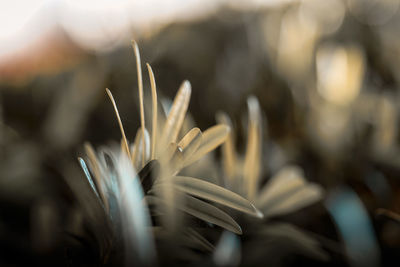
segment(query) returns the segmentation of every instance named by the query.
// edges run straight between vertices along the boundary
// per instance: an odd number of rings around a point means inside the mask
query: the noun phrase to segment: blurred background
[[[303,168],[307,179],[322,185],[327,191],[323,202],[284,218],[303,228],[332,240],[342,248],[326,265],[371,266],[398,266],[400,259],[400,181],[399,118],[400,104],[400,2],[396,0],[317,0],[289,1],[271,0],[233,1],[192,0],[188,1],[72,0],[0,0],[0,265],[13,266],[34,263],[71,266],[66,260],[72,252],[67,249],[72,240],[66,240],[60,229],[71,228],[79,216],[77,205],[67,181],[71,177],[81,177],[76,158],[83,154],[82,144],[88,140],[96,146],[119,140],[120,135],[111,106],[105,94],[105,88],[111,89],[117,102],[128,139],[133,140],[139,121],[135,58],[129,42],[132,38],[138,42],[143,62],[149,62],[154,70],[160,97],[172,99],[183,79],[189,79],[193,88],[189,111],[199,127],[204,129],[214,124],[216,111],[224,110],[233,118],[240,152],[245,149],[247,112],[246,101],[248,96],[256,95],[264,112],[263,179],[267,179],[285,164],[297,164]],[[149,93],[149,80],[144,72],[145,91]],[[91,252],[85,252],[89,266]],[[290,261],[282,265],[302,265]]]

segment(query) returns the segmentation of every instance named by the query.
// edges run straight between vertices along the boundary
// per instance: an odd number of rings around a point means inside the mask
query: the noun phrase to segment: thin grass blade
[[[249,117],[248,136],[247,146],[246,151],[244,168],[243,173],[244,180],[247,185],[247,195],[250,200],[254,199],[257,192],[259,178],[260,174],[261,150],[262,145],[261,132],[261,114],[259,104],[257,99],[252,95],[248,100]]]
[[[144,131],[144,139],[143,136],[143,132],[141,128],[137,131],[134,142],[131,148],[132,162],[135,169],[140,169],[146,164],[150,157],[150,138],[147,130]],[[143,152],[144,150],[145,160],[145,161],[143,165],[142,159]],[[143,149],[143,143],[145,147]]]
[[[129,158],[131,158],[128,142],[125,134],[123,126],[118,110],[116,103],[111,92],[107,87],[106,90],[106,91],[111,101],[114,108],[114,109],[117,119],[119,125],[123,140],[124,140],[125,146],[125,150]]]
[[[82,169],[83,170],[88,181],[93,191],[99,199],[101,203],[101,200],[99,194],[93,181],[88,168],[84,160],[80,157],[78,157],[78,160]]]
[[[151,146],[151,158],[149,159],[153,160],[155,157],[156,142],[158,133],[157,134],[158,114],[158,106],[157,97],[156,84],[154,74],[152,69],[150,65],[147,63],[147,67],[149,75],[150,83],[151,83],[152,103],[152,125]]]
[[[226,178],[225,181],[225,185],[229,188],[236,190],[236,188],[232,188],[238,183],[234,181],[236,165],[236,160],[235,141],[234,132],[231,130],[222,146],[222,160],[224,173]],[[222,112],[218,112],[216,116],[216,121],[220,124],[226,125],[232,129],[233,129],[232,123],[229,117],[226,113]]]
[[[132,42],[132,46],[135,54],[138,82],[139,101],[140,107],[140,117],[142,133],[143,137],[145,134],[144,132],[146,128],[145,125],[144,102],[143,97],[143,87],[142,70],[141,65],[140,54],[139,49],[137,44],[133,39]],[[143,149],[142,154],[142,166],[140,167],[143,167],[145,163],[145,152]],[[143,138],[142,143],[143,148],[145,145],[145,141]]]

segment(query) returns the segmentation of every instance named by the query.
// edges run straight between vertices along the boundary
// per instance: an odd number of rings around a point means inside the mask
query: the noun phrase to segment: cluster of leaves
[[[235,217],[242,217],[246,214],[257,218],[260,223],[263,217],[267,218],[296,210],[321,199],[323,191],[320,187],[306,181],[299,167],[293,166],[286,167],[279,172],[260,190],[260,180],[262,137],[261,113],[257,99],[253,97],[249,98],[249,120],[247,148],[245,157],[240,157],[235,153],[232,129],[229,117],[223,113],[218,114],[217,119],[220,123],[202,132],[199,128],[193,127],[186,133],[182,132],[191,93],[191,87],[188,81],[183,82],[169,111],[159,108],[155,80],[152,68],[147,64],[151,87],[152,103],[151,138],[145,122],[142,73],[138,45],[133,42],[137,65],[141,126],[138,130],[134,142],[130,144],[126,137],[117,106],[110,90],[106,90],[113,105],[122,136],[121,145],[109,148],[103,147],[97,151],[89,144],[85,144],[87,159],[78,158],[91,189],[89,193],[81,188],[75,188],[77,195],[90,194],[96,197],[94,202],[80,201],[88,215],[89,224],[98,247],[101,260],[104,264],[112,260],[113,254],[118,254],[126,264],[153,265],[159,261],[166,262],[193,262],[201,254],[213,253],[215,263],[221,265],[232,264],[232,257],[227,257],[226,247],[231,248],[229,255],[238,253],[239,247],[234,245],[237,239],[222,236],[216,249],[215,244],[219,237],[220,228],[241,236],[243,232],[237,221],[223,209],[236,210]],[[222,155],[224,187],[203,179],[179,175],[182,169],[186,169],[223,143]],[[294,232],[293,237],[298,236],[324,259],[325,254],[319,250],[317,243],[296,229],[278,225],[278,235],[290,231]],[[205,168],[218,168],[219,163],[210,164]],[[178,135],[184,136],[178,141]]]

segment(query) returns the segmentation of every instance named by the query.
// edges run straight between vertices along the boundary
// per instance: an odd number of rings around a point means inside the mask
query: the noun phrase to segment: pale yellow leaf
[[[257,99],[253,96],[248,98],[249,119],[248,132],[248,137],[245,160],[244,168],[243,173],[244,180],[247,185],[247,195],[250,200],[254,199],[257,192],[259,178],[260,174],[261,150],[262,145],[261,128],[261,116],[259,104]]]
[[[234,134],[231,130],[222,146],[222,159],[224,174],[224,178],[226,178],[225,183],[227,187],[232,189],[235,183],[234,181],[236,166],[236,158],[235,143]],[[226,113],[222,112],[217,112],[216,119],[218,123],[226,125],[233,129],[232,123],[229,117]]]
[[[197,150],[201,143],[202,138],[202,134],[199,128],[193,128],[184,136],[178,144],[179,147],[181,147],[183,155],[183,162],[187,159]]]
[[[151,83],[152,101],[152,125],[151,146],[151,158],[149,159],[153,160],[155,157],[156,144],[157,136],[158,113],[158,107],[156,85],[154,74],[152,69],[150,65],[147,63],[147,67],[149,75],[150,83]]]
[[[230,131],[230,130],[229,126],[220,124],[212,127],[203,132],[201,144],[191,157],[184,162],[184,166],[187,166],[193,163],[198,160],[206,154],[213,150],[220,145],[225,141]]]
[[[189,103],[191,92],[191,86],[189,81],[184,81],[181,86],[174,100],[173,104],[171,108],[166,122],[162,134],[163,134],[162,139],[162,145],[164,146],[172,142],[176,142],[177,137],[180,130],[185,117],[186,113]]]
[[[141,124],[142,134],[144,137],[145,133],[144,132],[146,128],[145,125],[144,105],[143,94],[143,86],[142,73],[140,56],[139,49],[137,44],[133,39],[132,44],[132,46],[134,50],[135,54],[137,71],[138,82],[138,86],[140,110],[140,118]],[[142,163],[146,162],[145,161],[145,152],[143,149],[142,154]],[[144,142],[146,141],[143,138],[142,143],[143,148],[145,146]],[[141,166],[142,167],[145,165]]]

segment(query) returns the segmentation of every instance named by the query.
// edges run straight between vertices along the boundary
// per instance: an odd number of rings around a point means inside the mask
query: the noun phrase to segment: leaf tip
[[[264,218],[264,214],[258,209],[253,205],[252,205],[254,209],[256,217],[262,219]]]

